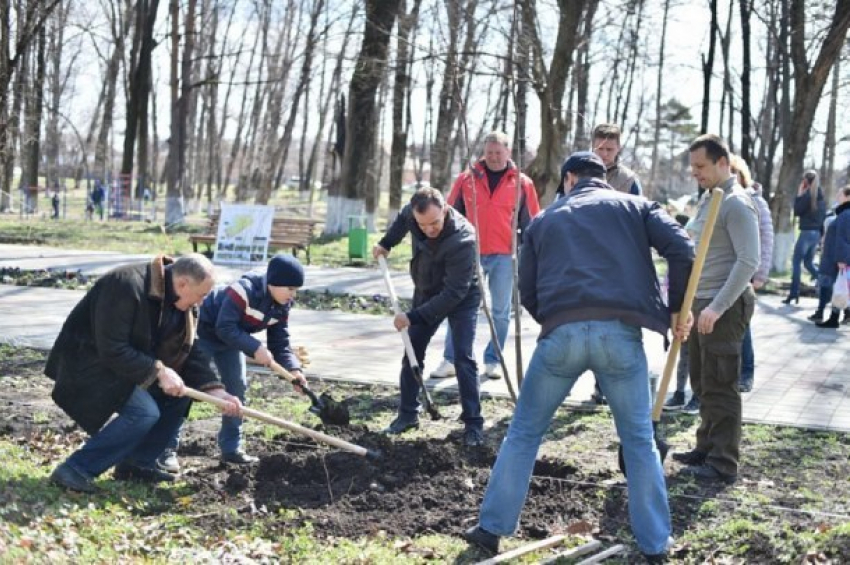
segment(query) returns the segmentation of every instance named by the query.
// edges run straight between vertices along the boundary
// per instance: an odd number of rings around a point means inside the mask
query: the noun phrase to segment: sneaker
[[[664,411],[677,411],[682,409],[685,405],[685,395],[684,391],[675,391],[672,397],[670,398],[664,403],[663,408]]]
[[[155,484],[163,482],[173,482],[176,480],[174,475],[153,467],[147,468],[127,463],[121,463],[115,467],[113,474],[114,479],[125,481],[131,480],[141,482]]]
[[[499,363],[485,363],[485,369],[483,375],[489,379],[497,379],[501,378],[501,369]]]
[[[466,541],[483,549],[493,554],[498,553],[500,537],[485,530],[478,526],[474,526],[464,532],[464,537]]]
[[[227,453],[222,453],[221,458],[222,462],[240,465],[248,465],[259,461],[258,457],[247,454],[242,449],[238,449],[235,451]]]
[[[50,475],[50,481],[64,488],[80,492],[91,493],[97,492],[97,488],[92,481],[77,471],[67,463],[61,463]]]
[[[456,371],[453,362],[444,359],[438,368],[430,373],[430,378],[447,378],[456,376]]]
[[[403,418],[399,416],[386,428],[382,432],[389,435],[398,435],[412,429],[419,429],[419,422],[417,417],[412,420]]]
[[[468,447],[479,447],[484,445],[484,438],[483,431],[477,428],[470,427],[465,430],[463,438],[463,444]]]
[[[175,450],[171,449],[167,449],[158,457],[156,462],[159,469],[174,474],[180,473],[180,465]]]
[[[684,407],[682,410],[685,414],[698,415],[700,411],[700,401],[698,397],[692,396],[690,400]]]

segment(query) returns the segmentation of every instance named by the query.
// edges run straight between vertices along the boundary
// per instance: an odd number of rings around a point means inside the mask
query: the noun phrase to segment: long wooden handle
[[[724,195],[723,189],[716,188],[712,190],[708,213],[701,233],[692,270],[688,282],[685,295],[679,315],[679,319],[684,319],[690,312],[697,289],[716,222]],[[673,372],[675,368],[682,343],[680,339],[675,336],[668,353],[662,379],[657,391],[652,416],[654,422],[660,421],[662,411],[665,398]]]
[[[263,412],[249,408],[243,406],[241,414],[309,437],[317,441],[363,456],[370,455],[370,451],[366,448],[322,433],[283,419],[275,417]],[[212,395],[190,388],[185,388],[185,395],[195,400],[206,402],[222,408],[226,407],[229,403]]]
[[[385,258],[379,255],[378,260],[391,302],[392,309],[396,315],[402,313]],[[407,328],[404,328],[401,332],[407,356],[411,367],[418,367],[418,362],[416,358],[415,351],[410,340]]]

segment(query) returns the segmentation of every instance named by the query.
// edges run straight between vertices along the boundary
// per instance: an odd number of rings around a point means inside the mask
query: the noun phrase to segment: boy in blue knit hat
[[[265,274],[248,273],[229,286],[217,288],[207,296],[200,308],[197,345],[215,364],[227,392],[238,397],[244,404],[247,385],[246,355],[262,366],[269,366],[274,359],[302,382],[306,383],[299,361],[291,348],[288,326],[288,316],[297,291],[304,283],[304,269],[298,260],[290,255],[280,254],[270,260]],[[242,465],[256,462],[258,458],[247,454],[242,447],[242,418],[223,416],[218,439],[222,461]],[[172,449],[166,451],[158,461],[160,468],[170,472],[179,472],[175,441]],[[250,335],[266,329],[267,345]]]

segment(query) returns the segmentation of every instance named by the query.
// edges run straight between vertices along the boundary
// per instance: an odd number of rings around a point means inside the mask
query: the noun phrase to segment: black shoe
[[[171,449],[166,449],[157,459],[156,463],[158,468],[169,473],[176,474],[180,472],[180,465],[175,451]]]
[[[94,493],[98,490],[92,481],[77,471],[67,463],[62,463],[50,474],[50,481],[58,485],[71,490],[88,493]]]
[[[485,442],[483,431],[477,428],[467,427],[464,433],[463,440],[463,444],[468,447],[478,447],[483,446]]]
[[[844,316],[841,323],[843,325],[850,325],[850,308],[846,308],[845,310],[844,308]]]
[[[227,453],[222,453],[221,458],[222,462],[240,465],[248,465],[259,461],[258,457],[247,454],[242,449],[238,449],[235,451]]]
[[[814,314],[806,318],[810,321],[817,322],[823,321],[822,320],[824,311],[822,310],[824,309],[817,309]]]
[[[411,420],[398,417],[386,428],[382,432],[389,435],[398,435],[410,430],[419,428],[419,423],[418,418]]]
[[[115,467],[113,474],[114,479],[123,481],[130,480],[147,483],[155,484],[163,482],[174,482],[176,479],[174,475],[156,468],[146,468],[126,463],[122,463]]]
[[[665,402],[663,406],[663,411],[677,411],[682,409],[685,405],[685,395],[684,391],[675,391],[672,397]]]
[[[737,475],[722,473],[709,464],[703,464],[701,465],[696,465],[683,468],[680,472],[682,474],[689,475],[699,480],[718,482],[721,482],[728,485],[734,484],[737,479]]]
[[[464,532],[464,537],[466,541],[488,551],[493,554],[498,554],[500,537],[485,530],[478,526],[474,526]]]
[[[700,401],[698,397],[692,396],[688,403],[683,407],[682,412],[692,415],[699,415],[700,411]]]
[[[751,392],[753,387],[753,378],[747,378],[739,380],[739,392]]]
[[[799,296],[790,296],[790,295],[781,301],[783,304],[788,305],[794,302],[795,304],[799,304]]]
[[[707,456],[707,452],[700,451],[695,449],[690,451],[673,453],[672,457],[674,460],[687,465],[703,465]]]
[[[607,405],[607,401],[604,396],[601,392],[597,392],[599,393],[595,393],[591,396],[591,400],[597,405],[604,406],[602,405]]]
[[[816,326],[820,328],[825,328],[834,329],[839,327],[839,311],[833,309],[831,313],[829,318],[825,321],[821,322],[816,322]]]
[[[643,554],[644,558],[648,564],[653,565],[667,563],[668,561],[668,556],[665,552],[660,554]]]

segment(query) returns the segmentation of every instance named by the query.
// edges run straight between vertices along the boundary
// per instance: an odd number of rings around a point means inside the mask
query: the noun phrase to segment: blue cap
[[[304,270],[301,264],[295,257],[285,254],[280,254],[272,258],[269,263],[267,269],[267,283],[272,286],[285,287],[301,287],[304,283]]]
[[[561,178],[562,182],[568,172],[574,172],[582,170],[589,172],[596,172],[599,176],[604,176],[606,169],[604,164],[599,156],[592,152],[588,151],[582,151],[571,154],[561,167]]]

